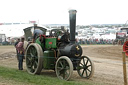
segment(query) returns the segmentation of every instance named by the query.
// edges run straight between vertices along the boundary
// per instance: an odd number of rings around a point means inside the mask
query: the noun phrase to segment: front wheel
[[[56,74],[59,79],[65,80],[69,80],[71,78],[73,71],[73,65],[71,61],[68,57],[64,56],[63,56],[59,58],[56,63],[55,68]]]
[[[94,72],[94,65],[92,61],[86,56],[82,56],[80,61],[78,63],[77,67],[77,71],[80,77],[88,79],[91,78]]]

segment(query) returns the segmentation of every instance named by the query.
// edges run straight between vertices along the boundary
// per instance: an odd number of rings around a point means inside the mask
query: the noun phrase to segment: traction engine
[[[31,30],[34,28],[35,29],[40,29],[46,34],[46,29],[43,27],[36,26],[28,27],[24,29],[25,37],[26,41],[24,42],[25,56],[26,62],[26,66],[28,73],[33,74],[40,74],[42,70],[53,70],[55,71],[58,78],[64,80],[69,80],[71,77],[74,69],[75,70],[76,70],[80,76],[80,77],[89,79],[93,74],[94,72],[94,66],[93,62],[89,59],[89,57],[82,55],[82,47],[78,44],[76,42],[75,38],[76,20],[76,10],[71,10],[69,11],[70,29],[70,33],[62,27],[61,29],[52,29],[47,37],[47,35],[40,35],[37,38],[34,43],[28,43],[31,41],[30,38],[31,36],[32,38],[32,34]]]

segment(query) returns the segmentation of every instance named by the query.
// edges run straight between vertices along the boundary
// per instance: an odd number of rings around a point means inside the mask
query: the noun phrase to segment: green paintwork
[[[35,42],[39,44],[43,49],[44,45],[44,44],[40,42],[39,38],[37,38]]]
[[[43,68],[48,69],[54,69],[55,67],[55,62],[56,58],[55,60],[55,55],[53,50],[46,50],[45,52],[44,50],[43,57]],[[56,48],[56,38],[46,38],[45,41],[45,48],[47,49]],[[37,42],[43,49],[44,47],[44,43],[41,43],[38,37],[36,40],[36,44]],[[50,43],[49,44],[49,42],[50,42]]]
[[[54,38],[46,38],[45,41],[45,47],[46,49],[57,48],[56,43],[57,41],[56,40],[58,39]]]
[[[48,69],[54,69],[55,67],[55,60],[56,60],[54,56],[55,56],[54,51],[50,50],[46,50],[48,51],[44,51],[43,58],[43,68]]]

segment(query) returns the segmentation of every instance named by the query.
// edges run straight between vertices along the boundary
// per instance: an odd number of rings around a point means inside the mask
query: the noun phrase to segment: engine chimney
[[[76,12],[78,11],[74,10],[69,10],[69,14],[70,24],[70,43],[73,44],[75,43],[75,36],[76,24]]]
[[[70,26],[70,43],[69,43],[62,47],[63,46],[60,46],[58,52],[59,50],[59,56],[67,56],[72,58],[76,57],[78,57],[76,58],[81,57],[82,53],[82,49],[80,45],[74,42],[76,41],[75,38],[76,23],[76,12],[78,11],[74,10],[69,10],[69,14]]]

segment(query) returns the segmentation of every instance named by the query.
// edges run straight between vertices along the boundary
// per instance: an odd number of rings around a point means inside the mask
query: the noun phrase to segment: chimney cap
[[[77,10],[73,9],[71,9],[70,8],[69,13],[77,13]]]

